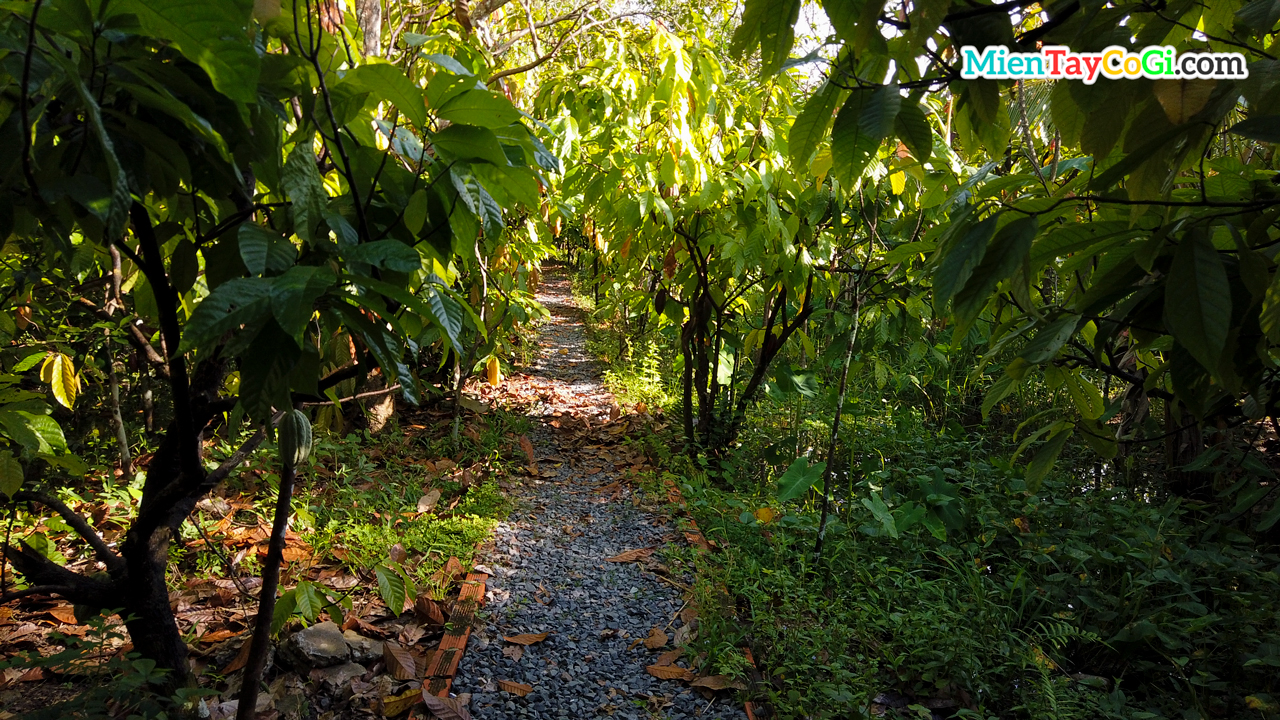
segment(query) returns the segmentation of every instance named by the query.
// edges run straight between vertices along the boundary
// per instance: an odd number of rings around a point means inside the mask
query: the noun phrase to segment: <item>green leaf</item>
[[[439,289],[428,285],[424,290],[427,296],[427,300],[433,316],[442,329],[454,348],[460,348],[460,337],[462,332],[463,310],[459,303]]]
[[[465,77],[474,75],[460,61],[448,55],[423,53],[423,57],[456,75]]]
[[[930,509],[924,516],[921,521],[933,536],[940,541],[945,542],[947,539],[947,532],[945,524],[938,515],[935,509]]]
[[[1269,143],[1280,143],[1280,115],[1260,115],[1251,117],[1229,128],[1229,132],[1249,138]],[[1280,8],[1280,1],[1275,5]]]
[[[988,390],[984,398],[981,408],[981,413],[984,420],[986,420],[991,410],[998,403],[1010,394],[1017,388],[1019,383],[1012,375],[1005,372]]]
[[[171,284],[179,294],[184,294],[193,287],[199,272],[199,265],[196,245],[189,240],[185,238],[179,240],[170,257],[170,267],[169,274]]]
[[[1038,222],[1036,216],[1027,216],[1015,220],[1007,224],[998,231],[971,276],[954,298],[953,311],[961,323],[966,327],[974,321],[999,283],[1009,278],[1028,257],[1032,243],[1038,231]]]
[[[360,262],[398,272],[414,272],[422,268],[422,258],[414,248],[398,240],[387,239],[357,245],[347,255],[348,262]]]
[[[766,76],[772,75],[780,70],[789,57],[794,40],[794,26],[799,17],[801,0],[746,0],[741,23],[734,33],[730,48],[733,54],[741,56],[759,46],[761,50],[761,75]]]
[[[282,176],[282,183],[291,203],[291,210],[294,221],[294,232],[305,241],[313,243],[319,239],[315,236],[316,227],[324,215],[328,196],[323,184],[323,180],[318,169],[309,133],[305,139],[296,143],[285,163]]]
[[[385,323],[376,324],[367,319],[361,312],[351,305],[340,303],[334,306],[334,310],[340,314],[349,330],[363,341],[377,361],[389,383],[398,381],[402,386],[402,393],[407,401],[414,404],[418,403],[418,391],[417,382],[410,369],[403,360],[404,349],[400,339],[385,327]]]
[[[276,322],[301,347],[304,334],[313,314],[313,304],[337,281],[334,274],[328,267],[308,266],[294,266],[282,275],[274,279],[271,286],[271,309]]]
[[[1280,500],[1277,500],[1273,507],[1261,516],[1257,529],[1260,533],[1268,530],[1280,520]]]
[[[827,135],[834,120],[834,114],[841,105],[847,91],[830,82],[826,82],[811,96],[795,119],[789,132],[788,143],[792,167],[798,173],[806,172],[810,158]]]
[[[431,142],[451,159],[458,160],[482,160],[500,166],[506,165],[508,162],[497,137],[492,130],[466,125],[453,125],[430,136]]]
[[[168,41],[188,59],[199,65],[207,72],[214,87],[227,97],[249,105],[256,105],[260,59],[250,39],[249,27],[253,4],[247,0],[118,0],[109,6],[113,14],[131,13],[137,16],[145,33],[153,37]]]
[[[866,88],[852,91],[838,112],[833,124],[831,144],[832,148],[833,173],[842,184],[851,186],[863,170],[878,148],[879,142],[860,129],[860,120],[864,107],[875,92]]]
[[[999,214],[997,213],[968,228],[962,237],[944,256],[933,279],[933,286],[935,298],[935,307],[940,310],[946,306],[957,291],[963,288],[984,257],[988,243],[996,230]]]
[[[926,114],[918,103],[904,100],[901,104],[894,125],[895,132],[918,162],[924,163],[928,161],[932,155],[933,141],[933,133]]]
[[[313,583],[306,581],[300,581],[294,589],[296,600],[296,612],[302,616],[307,623],[314,623],[323,608],[323,602]]]
[[[1260,328],[1269,340],[1274,344],[1280,344],[1280,271],[1276,271],[1273,276],[1266,290],[1261,307],[1259,322]]]
[[[34,413],[23,410],[0,410],[0,427],[6,436],[21,445],[29,455],[54,455],[66,451],[67,447],[65,438],[61,429],[55,420],[47,415]]]
[[[859,121],[859,130],[875,140],[877,145],[885,138],[891,135],[902,104],[902,99],[899,88],[895,83],[876,88],[864,106]]]
[[[499,128],[517,121],[521,118],[519,111],[505,98],[487,90],[471,89],[451,98],[437,110],[437,116],[455,123],[486,128]]]
[[[1258,31],[1265,33],[1271,32],[1280,18],[1280,1],[1274,0],[1253,0],[1235,12],[1235,17],[1239,23]]]
[[[259,422],[269,422],[274,409],[287,409],[292,406],[290,392],[289,376],[300,354],[299,346],[273,321],[268,321],[259,331],[239,360],[240,380],[239,400],[250,417]]]
[[[1220,357],[1225,347],[1230,327],[1232,304],[1230,287],[1220,255],[1210,240],[1202,233],[1192,232],[1187,234],[1177,248],[1165,287],[1164,322],[1176,339],[1210,374],[1216,374]]]
[[[361,65],[348,72],[342,82],[371,93],[377,98],[388,102],[420,129],[426,128],[428,121],[423,90],[415,84],[396,66],[385,62],[376,61]]]
[[[505,194],[508,201],[502,204],[507,207],[522,205],[527,208],[537,208],[540,202],[537,174],[525,167],[499,166],[484,163],[471,165],[471,170],[475,173],[485,187],[493,194]]]
[[[237,239],[241,258],[250,273],[256,275],[263,275],[268,271],[279,273],[290,267],[296,259],[296,249],[287,239],[267,228],[251,223],[246,223],[240,226]]]
[[[236,278],[220,285],[208,296],[198,304],[183,329],[183,336],[180,350],[184,352],[203,347],[218,339],[228,331],[249,324],[270,312],[272,281],[256,278]]]
[[[1081,416],[1090,421],[1098,420],[1104,411],[1104,401],[1100,390],[1092,383],[1081,377],[1077,371],[1067,371],[1064,376],[1064,384],[1073,402]]]
[[[403,611],[406,595],[406,590],[403,578],[394,570],[384,565],[377,565],[375,569],[379,593],[386,607],[392,611],[393,615],[397,616]]]
[[[1029,343],[1023,349],[1019,356],[1031,364],[1036,364],[1044,362],[1052,358],[1074,333],[1080,321],[1079,316],[1071,315],[1064,315],[1042,328]]]
[[[482,221],[482,225],[486,235],[498,232],[504,225],[501,208],[466,165],[455,165],[450,171],[452,182],[469,211]]]
[[[21,465],[9,450],[2,450],[0,454],[0,494],[10,498],[20,489],[24,479],[23,469]]]
[[[817,482],[822,478],[826,466],[825,462],[820,462],[810,465],[807,458],[802,457],[796,459],[778,480],[779,485],[778,500],[784,502],[796,499],[802,496]]]
[[[861,502],[873,515],[881,524],[886,532],[893,538],[898,538],[899,534],[895,519],[893,515],[880,495],[876,492],[872,492],[869,498],[863,498]]]
[[[1065,425],[1052,432],[1048,440],[1039,448],[1029,464],[1025,478],[1028,490],[1034,493],[1038,491],[1044,479],[1052,468],[1069,437],[1074,433],[1074,429],[1070,425]]]
[[[276,601],[273,611],[271,630],[272,635],[278,634],[285,626],[289,619],[297,609],[297,596],[296,589],[291,589],[280,596]]]

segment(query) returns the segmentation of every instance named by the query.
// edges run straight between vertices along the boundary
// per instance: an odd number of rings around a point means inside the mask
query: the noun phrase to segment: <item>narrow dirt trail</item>
[[[485,605],[462,661],[452,690],[471,694],[470,710],[475,718],[746,718],[739,702],[726,693],[707,700],[684,683],[653,677],[644,669],[691,632],[680,617],[684,604],[681,591],[637,563],[607,562],[608,558],[634,548],[656,548],[680,536],[665,518],[642,510],[628,485],[619,482],[627,450],[594,442],[588,429],[600,432],[617,405],[600,383],[599,370],[586,353],[583,311],[574,304],[566,272],[552,270],[545,276],[538,298],[552,314],[541,335],[542,356],[523,379],[544,389],[551,402],[540,402],[530,411],[537,421],[530,437],[541,472],[514,491],[519,507],[496,531],[493,550],[478,559],[492,570]],[[662,647],[648,650],[641,642],[655,626],[673,639]],[[525,646],[505,642],[503,636],[545,633],[548,639]],[[499,689],[500,681],[522,683],[533,688],[525,697]]]

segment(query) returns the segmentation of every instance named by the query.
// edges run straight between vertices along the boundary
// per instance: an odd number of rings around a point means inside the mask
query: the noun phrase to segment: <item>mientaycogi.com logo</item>
[[[1011,52],[1004,46],[989,46],[980,50],[974,46],[961,46],[962,65],[961,77],[965,79],[1070,79],[1092,84],[1101,76],[1110,79],[1241,79],[1249,77],[1246,62],[1242,54],[1233,52],[1177,53],[1174,48],[1166,46],[1149,46],[1137,52],[1118,46],[1111,46],[1100,52],[1076,53],[1064,46],[1046,46],[1034,53]]]

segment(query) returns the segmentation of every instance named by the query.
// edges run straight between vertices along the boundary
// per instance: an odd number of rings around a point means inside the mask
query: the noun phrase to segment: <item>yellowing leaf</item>
[[[1179,125],[1185,123],[1205,106],[1218,81],[1210,79],[1175,79],[1153,81],[1153,91],[1172,124]]]
[[[73,360],[65,354],[53,352],[48,355],[41,369],[41,379],[50,385],[52,393],[57,401],[66,408],[71,409],[80,389],[80,382],[75,370]]]
[[[491,356],[486,364],[487,380],[491,387],[497,387],[501,382],[502,377],[499,362],[496,356]]]
[[[755,510],[753,514],[758,522],[762,524],[767,524],[773,521],[777,517],[777,513],[774,509],[767,507],[766,507]]]
[[[387,717],[392,717],[400,715],[408,711],[411,707],[422,699],[421,689],[413,689],[399,695],[387,696],[382,699],[382,714]]]
[[[906,177],[904,172],[899,171],[891,174],[889,177],[892,191],[895,195],[901,195],[905,190],[906,183],[905,181]]]

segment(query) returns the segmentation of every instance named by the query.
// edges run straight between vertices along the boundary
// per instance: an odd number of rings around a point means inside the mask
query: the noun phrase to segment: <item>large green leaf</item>
[[[1023,349],[1020,355],[1027,363],[1034,364],[1044,362],[1052,358],[1074,333],[1080,322],[1080,316],[1067,314],[1048,324],[1039,331],[1036,335]]]
[[[249,416],[260,422],[268,422],[274,410],[291,408],[289,375],[300,354],[300,349],[291,337],[273,321],[268,321],[260,330],[240,358],[240,402]]]
[[[926,114],[919,104],[913,101],[903,100],[895,120],[895,132],[906,146],[916,160],[922,163],[927,162],[932,155],[933,133]]]
[[[796,499],[802,496],[816,483],[821,479],[826,467],[825,462],[819,462],[811,465],[807,458],[801,457],[796,459],[778,480],[778,500],[784,502]]]
[[[899,88],[895,83],[876,88],[863,107],[859,121],[860,132],[865,133],[876,141],[877,145],[884,139],[893,133],[894,125],[902,104],[902,99]]]
[[[185,352],[206,346],[228,331],[250,323],[270,313],[272,281],[255,277],[234,279],[221,284],[208,296],[198,304],[183,329],[183,335],[180,351]]]
[[[981,261],[963,287],[954,297],[953,311],[962,325],[967,327],[974,321],[1000,282],[1012,276],[1015,271],[1027,258],[1038,229],[1038,222],[1035,216],[1028,216],[1011,221],[997,232]]]
[[[452,125],[430,136],[432,143],[454,160],[482,160],[499,166],[508,164],[507,158],[493,130],[465,125]]]
[[[328,267],[310,266],[294,266],[282,275],[273,279],[271,289],[271,308],[273,316],[282,329],[301,347],[306,328],[312,317],[314,302],[335,284],[336,276]]]
[[[1258,115],[1247,119],[1232,126],[1229,132],[1253,139],[1275,144],[1280,143],[1280,115]],[[1280,9],[1280,1],[1275,4]]]
[[[809,159],[826,136],[834,120],[834,114],[841,104],[847,91],[831,82],[826,82],[809,98],[803,109],[796,117],[789,132],[788,141],[791,164],[794,170],[799,173],[807,171]]]
[[[1230,331],[1232,307],[1231,291],[1224,266],[1217,250],[1204,234],[1193,231],[1184,237],[1177,248],[1165,287],[1164,322],[1176,340],[1211,374],[1215,374]]]
[[[935,297],[935,307],[940,310],[945,307],[959,290],[963,288],[985,255],[988,243],[996,230],[999,214],[994,214],[967,228],[956,243],[946,252],[933,279],[933,286]]]
[[[881,496],[876,492],[872,492],[869,498],[861,498],[861,504],[871,511],[876,520],[880,522],[885,533],[894,538],[899,536],[896,520]]]
[[[251,223],[246,223],[240,226],[237,239],[241,258],[245,266],[251,274],[262,275],[269,271],[276,273],[282,272],[290,267],[296,259],[296,250],[290,242],[278,233],[264,227]]]
[[[1259,319],[1260,328],[1270,341],[1275,344],[1280,344],[1280,270],[1273,274],[1271,281],[1266,290],[1262,304]]]
[[[0,428],[4,435],[16,442],[30,455],[54,455],[63,452],[67,449],[65,437],[60,427],[55,420],[47,415],[20,410],[0,410]]]
[[[419,128],[425,128],[427,124],[427,116],[424,92],[406,76],[397,66],[382,62],[371,62],[355,68],[347,73],[342,82],[368,92],[378,99],[391,103],[405,117],[411,121]]]
[[[294,220],[294,232],[308,242],[317,242],[316,227],[324,215],[328,196],[318,169],[310,135],[306,135],[305,139],[295,144],[286,161],[282,176],[282,183],[291,203],[291,209]]]
[[[452,182],[469,211],[483,222],[484,233],[489,234],[495,233],[503,227],[502,209],[466,165],[455,165],[450,171]]]
[[[443,104],[437,111],[438,116],[451,122],[487,128],[499,128],[517,121],[521,117],[519,112],[506,98],[486,90],[472,89],[453,97]]]
[[[395,239],[385,239],[356,246],[347,255],[347,260],[351,262],[359,262],[399,272],[414,272],[422,267],[422,258],[414,248]]]
[[[1052,468],[1066,443],[1075,430],[1071,426],[1065,424],[1052,431],[1048,440],[1039,448],[1029,464],[1026,474],[1027,489],[1034,493],[1039,490],[1044,479]]]
[[[9,450],[2,450],[0,454],[0,495],[11,497],[21,488],[24,478],[22,466]]]
[[[733,37],[730,49],[736,56],[748,53],[759,45],[761,52],[761,74],[767,76],[778,72],[787,60],[794,42],[794,26],[799,17],[801,0],[746,0],[742,20]]]
[[[214,87],[228,97],[248,105],[256,104],[260,60],[248,33],[253,4],[252,0],[118,0],[108,5],[113,13],[131,13],[137,16],[145,33],[153,37],[168,41],[190,60],[198,64],[207,72]]]
[[[879,140],[872,137],[860,129],[860,120],[865,106],[873,95],[874,91],[867,89],[857,89],[852,92],[842,105],[835,118],[832,130],[832,167],[835,177],[844,185],[851,186],[873,156],[879,145]]]

